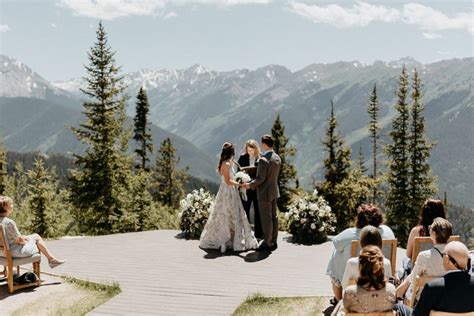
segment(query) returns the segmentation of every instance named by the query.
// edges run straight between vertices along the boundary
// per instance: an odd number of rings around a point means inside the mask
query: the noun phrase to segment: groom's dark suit
[[[277,242],[278,232],[278,219],[276,211],[277,205],[277,199],[280,197],[278,185],[278,178],[280,169],[281,161],[280,157],[273,151],[268,151],[258,160],[258,165],[256,179],[250,182],[250,189],[256,189],[263,233],[263,244],[268,247],[275,246]]]

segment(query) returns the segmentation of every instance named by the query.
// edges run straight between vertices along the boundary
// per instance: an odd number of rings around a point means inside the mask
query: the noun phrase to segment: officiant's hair
[[[260,157],[261,153],[260,148],[257,141],[256,140],[250,139],[245,143],[244,152],[246,154],[248,154],[247,148],[249,147],[254,149],[255,151],[256,149],[257,157]]]
[[[274,142],[274,141],[271,135],[265,135],[263,136],[262,137],[261,142],[266,145],[272,148],[273,148]]]
[[[217,170],[220,174],[220,170],[222,165],[224,161],[231,159],[235,154],[235,152],[234,145],[230,143],[226,142],[225,142],[222,147],[222,149],[219,162],[218,165]]]

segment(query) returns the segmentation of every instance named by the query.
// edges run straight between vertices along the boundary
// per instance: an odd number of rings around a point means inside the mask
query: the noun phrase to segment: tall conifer
[[[138,167],[142,169],[148,171],[149,169],[146,165],[149,160],[148,153],[153,153],[153,147],[150,129],[149,126],[150,123],[148,118],[149,108],[149,104],[147,94],[145,90],[141,87],[137,96],[136,109],[136,114],[134,120],[134,133],[133,138],[138,144],[138,148],[134,150],[140,161]]]
[[[405,246],[411,226],[412,219],[416,219],[418,215],[418,210],[412,204],[410,188],[410,113],[407,99],[408,95],[408,76],[406,68],[404,66],[399,77],[399,86],[397,92],[398,101],[395,107],[397,114],[392,123],[392,130],[389,134],[393,142],[386,147],[388,158],[388,172],[387,179],[389,186],[389,190],[387,198],[387,205],[389,209],[387,218],[388,224],[394,231],[401,244]]]
[[[127,148],[131,133],[124,128],[125,118],[125,102],[127,97],[123,92],[125,88],[122,78],[119,74],[120,69],[115,64],[115,55],[108,43],[107,35],[101,22],[96,33],[98,38],[88,54],[89,64],[85,66],[87,73],[85,79],[87,84],[86,88],[80,90],[89,98],[83,103],[85,119],[78,128],[71,128],[78,140],[87,145],[85,153],[80,155],[75,155],[75,164],[77,168],[72,174],[71,183],[71,198],[77,212],[76,217],[86,231],[93,234],[104,234],[128,230],[136,230],[134,215],[127,212],[134,212],[132,188],[132,158],[127,153]]]
[[[271,133],[274,140],[274,144],[273,148],[275,153],[279,155],[281,162],[279,177],[279,187],[280,197],[278,200],[278,207],[280,211],[284,212],[288,211],[288,207],[292,198],[296,191],[297,179],[297,171],[290,159],[296,155],[296,148],[288,144],[289,138],[285,136],[285,128],[280,118],[280,115],[277,115],[272,128]]]

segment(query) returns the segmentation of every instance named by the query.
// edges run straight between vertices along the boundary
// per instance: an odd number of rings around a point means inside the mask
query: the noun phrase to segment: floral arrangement
[[[210,193],[201,188],[200,190],[193,190],[192,193],[187,194],[180,202],[180,209],[179,213],[180,223],[180,227],[186,238],[193,239],[199,239],[200,236],[209,216],[211,206],[214,200]]]
[[[293,235],[293,241],[297,243],[306,244],[316,244],[321,243],[327,240],[327,235],[335,231],[335,227],[336,219],[329,206],[322,196],[318,196],[317,190],[314,190],[312,194],[306,193],[298,197],[289,205],[289,210],[285,215],[287,222],[287,231]]]
[[[247,183],[251,181],[251,177],[246,173],[242,171],[240,171],[236,173],[233,180],[239,183]],[[247,201],[246,189],[242,188],[240,188],[239,191],[244,201]]]

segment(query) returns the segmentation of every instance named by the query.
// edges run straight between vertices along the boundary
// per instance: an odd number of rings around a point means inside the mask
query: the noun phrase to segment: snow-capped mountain
[[[52,94],[61,95],[66,93],[60,90],[20,61],[11,58],[4,55],[0,55],[0,96],[9,97],[31,97],[43,99]]]

